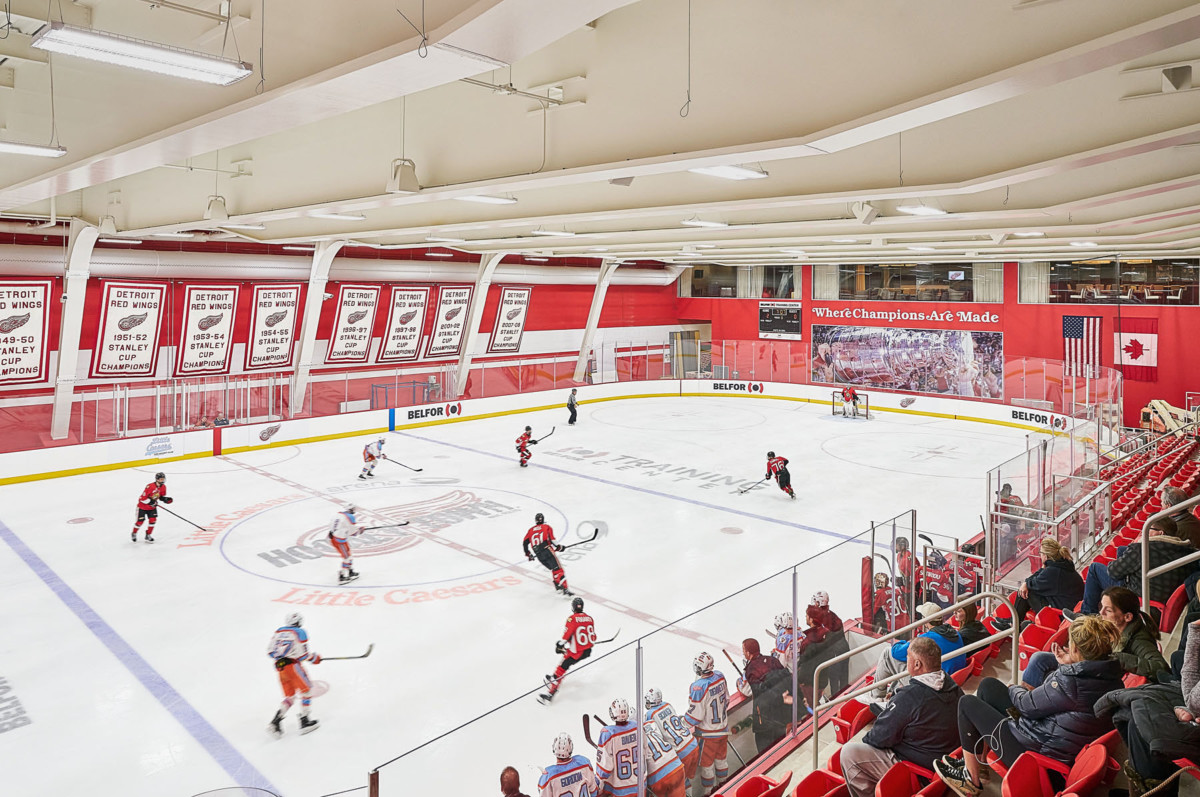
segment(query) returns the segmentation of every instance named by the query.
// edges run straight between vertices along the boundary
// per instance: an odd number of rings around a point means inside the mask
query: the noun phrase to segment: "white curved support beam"
[[[573,378],[577,382],[583,382],[588,354],[590,352],[608,288],[619,265],[619,261],[606,259],[601,264],[597,282],[583,336]]]
[[[63,292],[63,302],[55,373],[56,377],[50,438],[57,440],[65,439],[69,435],[74,385],[77,379],[79,347],[90,262],[95,244],[99,236],[99,229],[78,219],[72,219],[70,224]]]
[[[469,308],[465,336],[459,357],[455,379],[454,396],[460,396],[465,386],[472,360],[472,353],[479,335],[479,327],[488,292],[494,272],[507,253],[500,252],[486,256],[481,260]]]
[[[293,418],[304,405],[316,345],[316,335],[330,269],[334,259],[344,245],[345,241],[319,241],[314,251],[304,308],[297,358],[297,365],[289,397],[289,413]]]

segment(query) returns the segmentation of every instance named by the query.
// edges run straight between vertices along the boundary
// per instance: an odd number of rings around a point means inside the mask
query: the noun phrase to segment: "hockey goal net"
[[[870,402],[869,395],[861,390],[857,390],[858,401],[857,406],[857,417],[866,419],[870,417]],[[831,406],[831,411],[833,415],[843,415],[843,403],[841,390],[832,391]],[[853,405],[845,412],[848,417],[854,417],[854,410]]]

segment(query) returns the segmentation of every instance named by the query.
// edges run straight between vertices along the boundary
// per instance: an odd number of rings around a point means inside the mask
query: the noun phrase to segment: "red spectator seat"
[[[1146,677],[1132,673],[1126,673],[1122,679],[1123,683],[1126,688],[1134,688],[1148,683],[1149,681]]]
[[[877,783],[875,793],[876,797],[913,797],[921,792],[931,780],[941,783],[940,779],[921,767],[914,765],[909,766],[907,762],[901,761],[891,767]],[[918,773],[927,773],[925,777],[921,777]]]
[[[815,770],[800,780],[792,794],[792,797],[844,797],[848,794],[844,780],[840,773],[833,773],[826,770]]]
[[[951,674],[952,678],[959,687],[963,687],[969,679],[974,674],[974,663],[970,659],[965,666]]]
[[[844,744],[856,735],[863,728],[873,720],[874,716],[867,706],[857,700],[849,700],[838,709],[832,720],[836,730],[835,734],[838,744]]]
[[[840,756],[842,749],[839,745],[830,756],[825,765],[824,769],[839,776],[841,775],[840,762]]]
[[[1019,666],[1022,671],[1028,666],[1029,659],[1034,653],[1046,650],[1050,640],[1056,633],[1056,629],[1049,629],[1035,624],[1027,627],[1020,634],[1019,654],[1020,660]]]
[[[748,780],[741,784],[733,794],[733,797],[781,797],[789,784],[792,777],[792,771],[786,771],[777,781],[762,775],[753,775]]]
[[[991,650],[991,646],[976,651],[970,658],[971,663],[974,676],[980,676],[988,658],[992,655]]]
[[[1053,631],[1057,630],[1062,621],[1062,610],[1050,607],[1045,607],[1038,612],[1034,618],[1035,624]]]
[[[1048,757],[1029,751],[1022,753],[1005,776],[1002,785],[1002,797],[1056,797],[1047,775],[1047,770],[1054,770],[1066,776],[1066,786],[1059,796],[1069,793],[1080,795],[1090,795],[1100,784],[1106,773],[1109,757],[1104,745],[1093,742],[1084,748],[1069,768],[1064,764]]]
[[[1162,633],[1170,634],[1187,606],[1189,600],[1185,590],[1185,586],[1181,584],[1170,597],[1165,605],[1151,600],[1149,605],[1160,609],[1160,629]]]

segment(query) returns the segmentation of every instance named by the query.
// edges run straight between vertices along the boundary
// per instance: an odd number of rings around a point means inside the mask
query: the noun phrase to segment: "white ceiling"
[[[21,216],[74,215],[95,223],[108,214],[130,234],[202,229],[209,195],[222,194],[235,221],[267,225],[242,236],[279,244],[327,238],[418,246],[432,234],[466,239],[463,250],[751,263],[1032,259],[1102,253],[1197,256],[1200,240],[1200,4],[1173,0],[846,0],[406,0],[233,0],[227,52],[254,64],[255,76],[228,88],[210,87],[54,55],[55,125],[69,156],[56,161],[0,154],[0,211]],[[50,137],[50,67],[27,40],[46,21],[44,2],[12,0],[14,29],[0,44],[0,138],[44,144]],[[62,2],[65,21],[206,52],[221,53],[225,28],[215,20],[140,0]],[[422,191],[409,196],[384,193],[392,161],[400,156],[414,160]],[[734,182],[687,172],[689,166],[749,164],[769,172],[769,179]],[[453,197],[480,193],[511,196],[516,204],[497,206],[453,201]],[[949,212],[940,216],[905,216],[895,206],[922,204]],[[362,213],[363,222],[313,219],[318,210]],[[880,213],[870,225],[859,223],[852,207],[870,202]],[[176,4],[220,14],[223,4],[210,0],[177,0]],[[688,218],[727,222],[718,229],[681,226]],[[577,232],[574,238],[532,236],[536,229]],[[478,83],[513,86],[519,93],[496,92]],[[1069,245],[1085,239],[1101,246],[1090,251]],[[1012,238],[1020,231],[1044,232],[1041,238]],[[718,247],[679,254],[698,242]]]

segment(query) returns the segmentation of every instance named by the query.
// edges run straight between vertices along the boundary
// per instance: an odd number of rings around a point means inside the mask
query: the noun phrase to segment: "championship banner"
[[[335,322],[328,345],[325,363],[364,363],[368,360],[376,308],[380,291],[378,286],[343,284],[339,289]]]
[[[250,334],[246,349],[245,370],[268,368],[287,368],[292,367],[295,336],[300,305],[299,300],[301,288],[299,284],[264,284],[255,286],[251,316]]]
[[[175,367],[174,376],[208,375],[228,373],[232,351],[232,333],[239,292],[239,286],[211,286],[189,285],[185,289],[184,310]]]
[[[502,289],[498,311],[488,348],[488,353],[503,353],[518,352],[523,334],[532,288],[506,288]]]
[[[47,303],[51,281],[16,281],[0,280],[0,385],[39,382],[47,379],[49,313]]]
[[[426,353],[426,358],[456,356],[460,353],[468,308],[473,287],[447,287],[439,288],[438,308],[431,337]]]
[[[376,360],[380,363],[410,361],[418,358],[430,288],[406,288],[392,287],[391,302],[385,334]]]
[[[100,321],[90,374],[91,378],[111,376],[154,376],[159,352],[159,338],[166,288],[163,284],[104,281]]]

